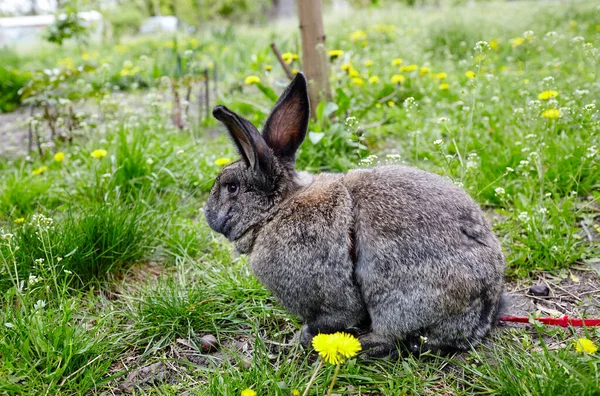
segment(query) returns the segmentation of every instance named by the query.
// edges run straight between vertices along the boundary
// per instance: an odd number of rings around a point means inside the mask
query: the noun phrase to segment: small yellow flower
[[[328,53],[329,57],[334,59],[339,57],[343,56],[344,52],[343,50],[329,50]]]
[[[542,92],[538,95],[538,99],[541,100],[548,100],[552,98],[554,98],[558,96],[558,92],[556,91],[551,90],[547,90]]]
[[[340,66],[340,69],[343,71],[350,71],[351,67],[352,68],[351,64],[347,63],[348,64],[344,64]]]
[[[54,161],[59,163],[63,161],[65,158],[65,154],[62,152],[57,152],[54,156]]]
[[[245,78],[244,82],[246,85],[250,85],[260,83],[261,81],[260,77],[259,77],[255,75],[250,75]]]
[[[381,108],[382,107],[381,103],[376,103],[375,107],[377,108]]]
[[[241,392],[241,396],[257,396],[257,393],[253,390],[249,388],[247,388]]]
[[[418,66],[414,64],[410,65],[401,66],[399,71],[402,72],[410,72],[414,71],[418,69]]]
[[[225,166],[231,163],[231,159],[230,158],[222,157],[223,158],[219,158],[213,163],[218,166]]]
[[[311,344],[325,362],[332,364],[341,364],[348,358],[356,356],[362,349],[362,347],[358,339],[352,335],[345,333],[339,332],[332,334],[319,334],[314,337]]]
[[[374,62],[371,60],[365,60],[364,62],[364,66],[369,67],[373,66]]]
[[[350,41],[356,42],[354,41],[363,41],[367,39],[367,34],[365,31],[361,30],[356,30],[350,34]]]
[[[362,78],[358,77],[353,77],[352,80],[353,84],[359,86],[363,86],[364,84],[364,82]]]
[[[271,71],[273,67],[271,66],[273,65],[268,65],[268,64],[264,66],[264,70],[267,71]]]
[[[301,394],[299,390],[298,389],[294,389],[293,391],[292,389],[291,395],[294,396],[300,396]]]
[[[465,76],[470,79],[474,79],[476,76],[475,72],[470,70],[466,72],[465,71]]]
[[[393,101],[388,101],[387,104],[388,107],[395,107],[396,105],[397,104]]]
[[[120,72],[120,76],[123,77],[124,77],[130,74],[129,70],[125,69],[122,69]]]
[[[394,60],[393,58],[392,65],[395,66],[399,66],[403,61],[403,59],[399,58],[395,58]]]
[[[23,224],[25,220],[22,216],[21,218],[16,218],[14,221],[15,224]]]
[[[497,50],[499,47],[499,41],[495,39],[489,42],[490,48],[493,50]]]
[[[290,52],[285,52],[287,53],[283,53],[281,56],[285,63],[290,64],[292,63],[294,59],[297,59],[297,55],[294,54]]]
[[[436,78],[442,80],[442,79],[446,79],[447,77],[447,73],[443,72],[440,72],[435,75]]]
[[[42,166],[32,171],[32,175],[40,175],[44,173],[48,168],[47,166]]]
[[[420,69],[419,74],[420,76],[424,76],[432,71],[431,70],[429,67],[423,66]]]
[[[373,76],[369,78],[369,83],[374,84],[379,83],[380,80],[378,76]]]
[[[512,40],[511,39],[511,44],[513,48],[522,45],[524,43],[524,39],[521,37],[517,37]]]
[[[296,75],[299,71],[299,69],[297,68],[295,68],[291,70],[292,74]]]
[[[439,90],[448,90],[449,88],[449,84],[445,83],[443,83],[438,86]]]
[[[545,110],[541,115],[543,118],[554,119],[558,119],[560,116],[560,110],[556,109],[547,109],[549,110]]]
[[[358,71],[357,70],[352,68],[351,70],[350,68],[349,75],[351,77],[358,77],[360,75]]]
[[[99,159],[105,157],[108,153],[106,150],[102,149],[97,149],[93,151],[92,150],[91,156],[94,158]]]
[[[401,84],[405,82],[406,78],[402,75],[396,74],[397,75],[393,75],[391,79],[392,83],[397,84]]]
[[[579,338],[575,343],[575,348],[577,352],[582,353],[593,354],[598,351],[598,348],[596,347],[592,341],[586,338]]]

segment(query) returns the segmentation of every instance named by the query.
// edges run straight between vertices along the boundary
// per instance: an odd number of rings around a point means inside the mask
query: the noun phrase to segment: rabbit
[[[310,116],[310,109],[306,77],[299,72],[280,97],[266,121],[262,134],[248,121],[221,105],[214,107],[213,116],[225,125],[242,158],[223,168],[214,183],[204,209],[207,225],[230,240],[240,254],[248,254],[252,272],[289,312],[303,320],[301,343],[306,346],[315,334],[351,330],[358,334],[365,356],[376,357],[392,356],[402,345],[414,353],[425,350],[443,353],[468,349],[480,342],[495,322],[503,288],[505,261],[501,248],[480,208],[465,191],[440,176],[407,166],[385,166],[352,170],[346,173],[309,174],[295,170],[296,153],[305,138]]]

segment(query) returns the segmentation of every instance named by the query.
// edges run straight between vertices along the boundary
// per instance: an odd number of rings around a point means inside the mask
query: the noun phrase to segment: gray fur
[[[230,239],[241,253],[249,254],[251,268],[256,276],[290,312],[304,320],[303,343],[308,343],[316,333],[360,329],[362,346],[372,356],[391,354],[399,341],[414,352],[425,349],[436,351],[465,350],[476,344],[487,334],[495,319],[503,285],[504,256],[479,206],[462,190],[439,176],[410,167],[390,166],[356,170],[343,174],[310,175],[295,171],[294,152],[305,137],[309,109],[304,76],[300,73],[278,101],[269,119],[279,121],[267,123],[262,135],[244,119],[241,126],[222,114],[233,114],[223,107],[215,110],[228,129],[241,153],[242,160],[226,167],[215,181],[205,209],[205,215],[210,226]],[[258,152],[248,152],[248,147],[258,147]]]

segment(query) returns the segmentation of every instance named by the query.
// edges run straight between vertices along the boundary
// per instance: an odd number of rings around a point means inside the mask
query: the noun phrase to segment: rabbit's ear
[[[261,135],[251,122],[231,111],[224,106],[216,106],[213,110],[213,116],[227,127],[229,133],[245,163],[255,171],[261,171],[266,174],[269,171],[272,160],[272,152]]]
[[[310,110],[307,81],[303,73],[299,72],[280,97],[268,118],[265,124],[262,135],[267,144],[273,151],[276,156],[282,160],[294,162],[296,152],[299,147],[305,138],[307,130],[310,114]]]

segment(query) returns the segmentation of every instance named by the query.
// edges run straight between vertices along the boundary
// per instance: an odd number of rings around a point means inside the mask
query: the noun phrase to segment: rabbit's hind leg
[[[478,298],[472,302],[471,306],[467,311],[455,316],[445,318],[442,323],[432,326],[423,331],[424,337],[424,345],[428,350],[445,352],[466,351],[477,345],[489,331],[493,323],[496,313],[498,307],[498,303],[484,298]]]

